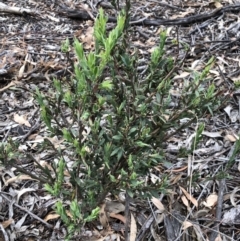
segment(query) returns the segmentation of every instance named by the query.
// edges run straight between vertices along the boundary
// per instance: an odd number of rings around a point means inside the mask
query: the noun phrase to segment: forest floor
[[[210,72],[213,84],[230,100],[217,112],[204,118],[205,128],[201,144],[192,154],[185,158],[178,155],[180,148],[188,145],[197,129],[189,128],[171,139],[166,146],[166,156],[172,165],[161,167],[162,171],[169,174],[170,189],[168,194],[161,196],[161,204],[165,206],[164,214],[157,211],[158,202],[132,203],[131,211],[136,224],[134,240],[164,240],[168,241],[187,240],[208,240],[212,241],[229,240],[240,240],[240,209],[239,198],[240,168],[238,154],[235,160],[235,164],[222,179],[218,175],[228,162],[239,138],[240,104],[237,87],[240,82],[240,60],[239,56],[240,42],[240,4],[232,0],[217,1],[191,0],[153,0],[143,1],[133,0],[131,8],[131,44],[140,51],[139,72],[144,71],[152,50],[158,45],[160,32],[166,30],[168,35],[166,49],[168,56],[184,58],[184,46],[190,47],[183,66],[174,79],[177,91],[183,80],[188,80],[189,70],[199,71],[212,56],[216,60]],[[110,17],[107,26],[111,30],[116,24],[114,20],[118,14],[109,1],[51,0],[36,1],[32,0],[4,0],[0,5],[0,141],[4,143],[10,138],[21,143],[19,147],[21,151],[31,153],[43,167],[53,160],[48,152],[37,153],[38,144],[43,142],[47,130],[40,119],[39,108],[31,92],[37,88],[46,93],[50,91],[53,78],[69,78],[72,74],[73,70],[65,54],[61,52],[61,45],[68,38],[72,44],[75,37],[84,45],[85,52],[94,49],[93,31],[94,21],[101,6]],[[57,200],[47,194],[42,184],[27,175],[19,174],[15,168],[0,166],[0,241],[63,240],[66,230],[59,217],[52,208]],[[124,240],[124,203],[114,200],[107,203],[109,215],[109,226],[107,230],[103,229],[100,220],[84,227],[73,240]],[[23,161],[18,165],[35,173],[35,163]],[[60,145],[60,141],[55,136],[50,140],[53,144]],[[120,1],[120,8],[124,7],[124,1]],[[182,44],[176,46],[176,41]],[[198,182],[193,183],[196,177]],[[155,179],[153,172],[151,178]]]

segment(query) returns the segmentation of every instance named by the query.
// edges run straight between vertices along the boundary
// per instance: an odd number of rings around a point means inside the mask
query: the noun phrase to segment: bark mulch
[[[130,240],[164,240],[168,241],[195,240],[240,240],[239,229],[240,225],[239,185],[240,177],[239,156],[237,156],[235,165],[225,175],[219,176],[231,157],[239,137],[240,106],[237,88],[240,82],[240,61],[239,57],[240,39],[239,22],[240,4],[235,1],[199,1],[189,0],[143,1],[133,0],[131,11],[131,45],[139,50],[141,56],[138,69],[140,75],[145,73],[147,60],[159,41],[159,33],[163,30],[167,30],[168,36],[166,49],[169,56],[185,59],[184,65],[174,79],[175,92],[170,95],[177,96],[184,80],[191,81],[188,71],[200,71],[213,55],[216,60],[210,74],[213,83],[229,100],[218,113],[214,113],[199,121],[205,123],[205,129],[201,143],[189,157],[181,157],[180,148],[188,148],[194,137],[197,124],[172,137],[166,144],[166,154],[167,162],[159,166],[148,175],[152,181],[168,174],[170,187],[167,194],[161,194],[159,198],[144,202],[140,200],[109,200],[104,210],[109,227],[105,230],[98,220],[82,228],[72,240],[125,240],[124,231],[126,227],[124,222],[129,221]],[[47,94],[52,91],[51,86],[53,78],[70,78],[73,70],[68,58],[75,58],[73,50],[68,57],[61,50],[61,45],[68,38],[71,44],[76,37],[83,44],[86,52],[94,49],[93,31],[94,21],[101,6],[108,15],[107,29],[111,29],[115,26],[118,13],[124,6],[124,1],[119,1],[119,11],[116,11],[110,1],[83,1],[45,0],[41,1],[27,0],[4,0],[0,6],[0,141],[5,142],[10,138],[21,143],[19,147],[21,151],[29,154],[32,158],[25,160],[19,160],[10,167],[0,166],[0,241],[17,240],[64,240],[66,229],[53,208],[56,200],[46,193],[41,182],[35,180],[34,176],[41,178],[33,159],[43,166],[54,160],[48,150],[38,153],[38,144],[43,142],[47,130],[41,121],[38,107],[31,92],[38,88]],[[16,173],[16,165],[27,171],[31,171],[32,175]],[[61,141],[55,137],[48,139],[55,145],[61,145]],[[191,46],[186,56],[185,46]]]

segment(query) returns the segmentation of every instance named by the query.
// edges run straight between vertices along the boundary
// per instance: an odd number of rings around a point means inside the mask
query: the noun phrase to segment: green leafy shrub
[[[115,195],[124,189],[131,197],[136,196],[147,197],[165,191],[168,184],[166,177],[162,176],[159,182],[153,183],[146,181],[146,176],[152,167],[164,161],[163,145],[169,138],[187,127],[207,113],[213,113],[220,103],[218,93],[207,77],[208,72],[214,60],[210,59],[202,73],[195,73],[191,81],[185,81],[181,94],[176,101],[174,106],[170,105],[173,99],[170,93],[173,88],[173,77],[176,73],[178,60],[165,56],[166,32],[161,32],[159,44],[151,55],[147,70],[143,76],[137,71],[139,55],[138,51],[130,47],[127,11],[119,15],[116,27],[108,34],[106,30],[107,19],[101,9],[95,24],[94,30],[95,44],[95,50],[85,54],[82,44],[75,40],[74,45],[77,61],[74,66],[74,75],[69,80],[53,80],[54,92],[45,95],[38,90],[35,97],[41,107],[41,116],[51,135],[63,139],[66,146],[65,150],[56,150],[46,139],[42,147],[54,149],[55,156],[60,162],[52,164],[55,175],[54,179],[47,168],[41,169],[44,174],[42,180],[47,191],[60,199],[56,206],[56,210],[67,227],[70,235],[81,225],[96,218],[99,211],[99,206],[104,200],[108,194]],[[13,151],[8,144],[1,146],[1,160],[6,166],[16,162],[17,155],[12,159]],[[70,174],[71,188],[67,189],[62,188],[65,182],[65,170]],[[204,126],[200,125],[197,137],[191,148],[191,152],[200,139]],[[68,39],[61,50],[68,52],[70,48]],[[70,167],[69,160],[73,163]]]

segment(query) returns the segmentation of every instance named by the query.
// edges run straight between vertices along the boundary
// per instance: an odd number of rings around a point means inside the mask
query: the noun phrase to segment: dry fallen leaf
[[[203,131],[202,135],[203,135],[213,138],[222,137],[221,132],[222,131],[217,132],[213,132]]]
[[[110,213],[119,213],[124,211],[125,210],[125,206],[120,202],[117,202],[113,201],[111,202],[107,202],[106,204],[105,211],[109,212]]]
[[[62,145],[60,144],[64,142],[63,138],[62,140],[59,140],[57,136],[55,136],[51,138],[49,137],[45,138],[47,139],[53,144],[56,149],[62,148],[60,149],[65,149],[65,145]]]
[[[218,196],[218,195],[214,193],[215,194],[211,194],[205,199],[207,200],[203,202],[203,205],[209,208],[213,207],[217,204]]]
[[[237,109],[233,109],[231,105],[228,105],[228,106],[224,108],[224,110],[228,115],[229,119],[230,117],[231,123],[235,123],[238,119],[239,114]]]
[[[137,230],[137,225],[134,217],[131,212],[131,217],[130,232],[130,237],[129,241],[134,241],[136,240]]]
[[[189,207],[189,203],[186,197],[187,196],[182,195],[181,198],[181,199],[183,203],[186,207]]]
[[[224,139],[229,141],[232,142],[236,142],[238,139],[239,138],[234,135],[227,134],[224,138]]]
[[[188,221],[184,221],[182,227],[183,230],[185,230],[190,227],[194,225],[192,223]]]
[[[172,16],[171,19],[183,18],[188,15],[195,12],[194,11],[193,9],[188,9],[188,11],[180,12],[178,12],[178,14]]]
[[[52,213],[48,214],[46,217],[45,215],[44,221],[46,221],[46,222],[50,220],[56,219],[56,218],[60,217],[60,215],[55,213]]]
[[[28,192],[33,192],[37,190],[33,188],[24,188],[19,191],[15,191],[18,193],[17,196],[17,204],[19,201],[20,197],[24,194]]]
[[[124,223],[126,223],[126,219],[123,215],[119,214],[111,213],[108,215],[113,218],[115,218],[123,222]]]
[[[238,200],[238,198],[236,194],[240,189],[238,188],[240,187],[235,187],[233,191],[232,191],[230,195],[230,199],[232,206],[237,207],[237,205],[235,201],[236,200]]]
[[[177,75],[172,79],[174,80],[181,79],[185,78],[191,74],[188,72],[183,72],[179,75]]]
[[[2,225],[4,229],[8,227],[8,226],[14,222],[14,220],[13,219],[9,219],[0,223]]]
[[[99,220],[102,226],[105,228],[108,226],[108,217],[106,213],[105,208],[106,204],[103,204],[100,209],[99,216]]]
[[[218,235],[214,241],[222,241],[222,239],[219,233]]]
[[[31,127],[31,126],[27,119],[23,116],[19,116],[18,114],[14,114],[14,120],[16,123],[30,127]]]
[[[27,175],[18,175],[20,176],[16,176],[8,179],[5,183],[6,187],[7,186],[11,183],[18,181],[27,180],[36,180],[31,177]]]
[[[222,8],[223,6],[219,1],[215,1],[214,4],[216,8]]]
[[[196,207],[198,207],[198,203],[196,199],[191,195],[183,188],[180,186],[180,188],[189,201],[193,203]]]
[[[163,205],[160,200],[154,197],[153,196],[151,200],[153,204],[157,207],[160,212],[164,212],[165,210],[164,206]]]

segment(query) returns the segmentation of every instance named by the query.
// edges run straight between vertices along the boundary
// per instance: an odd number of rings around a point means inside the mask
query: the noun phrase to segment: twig
[[[209,184],[210,181],[207,181],[207,182],[204,186],[200,194],[197,199],[197,202],[199,202],[199,201],[203,195],[204,193],[204,192]],[[190,211],[189,212],[185,219],[186,222],[190,216],[191,214],[192,216],[193,211],[196,207],[194,204]],[[215,171],[213,175],[213,178],[219,170],[220,169],[220,165]],[[179,241],[179,240],[181,236],[181,235],[179,232],[178,238],[175,240],[173,241]],[[211,230],[210,227],[209,229]]]
[[[15,203],[14,202],[14,206],[15,206],[23,211],[27,213],[35,219],[46,225],[48,228],[53,229],[54,226],[48,223],[42,219],[38,217],[38,216],[34,214],[30,211],[23,207],[22,207],[19,205]],[[0,195],[4,198],[10,203],[11,203],[11,200],[7,197],[1,192],[0,191]]]
[[[125,214],[124,212],[126,221],[125,224],[125,241],[128,241],[129,239],[129,234],[128,236],[129,230],[129,220],[130,222],[129,215],[129,210],[130,198],[127,192],[126,191],[125,198]]]
[[[138,233],[138,234],[135,241],[139,241],[143,240],[144,236],[151,226],[153,221],[155,220],[153,213],[153,211],[149,216],[145,222],[142,226]],[[162,194],[161,193],[159,200],[161,201],[163,199],[164,195]]]
[[[185,10],[181,8],[173,5],[167,4],[167,3],[154,0],[151,0],[150,3],[154,3],[152,2],[156,3],[161,6],[171,8],[179,11],[183,11]]]
[[[218,198],[216,212],[216,222],[214,222],[214,225],[213,230],[210,237],[210,241],[215,241],[219,232],[219,220],[221,219],[222,213],[223,197],[225,186],[225,179],[221,179],[219,182]]]
[[[210,12],[199,14],[194,15],[182,18],[172,19],[166,19],[162,20],[156,19],[139,19],[141,20],[134,19],[130,19],[130,25],[151,25],[155,26],[164,25],[168,26],[175,25],[181,26],[188,25],[193,23],[202,22],[216,17],[226,12],[235,11],[239,11],[240,9],[240,4],[234,4],[226,6],[216,9]],[[86,10],[80,9],[73,9],[65,8],[60,11],[56,11],[56,12],[69,18],[72,18],[84,20],[92,20],[92,18]],[[114,17],[108,16],[108,22],[112,22],[116,23],[117,21],[118,20]]]
[[[9,238],[7,233],[4,228],[2,224],[0,224],[0,230],[1,230],[4,237],[4,241],[9,241]]]
[[[23,143],[33,132],[39,128],[40,124],[40,118],[38,118],[36,122],[27,133],[20,138],[20,140],[21,138]]]
[[[28,14],[32,15],[36,15],[37,13],[29,9],[25,8],[15,7],[9,6],[5,4],[0,2],[0,12],[5,12],[9,13],[18,14],[22,15],[27,13]]]

